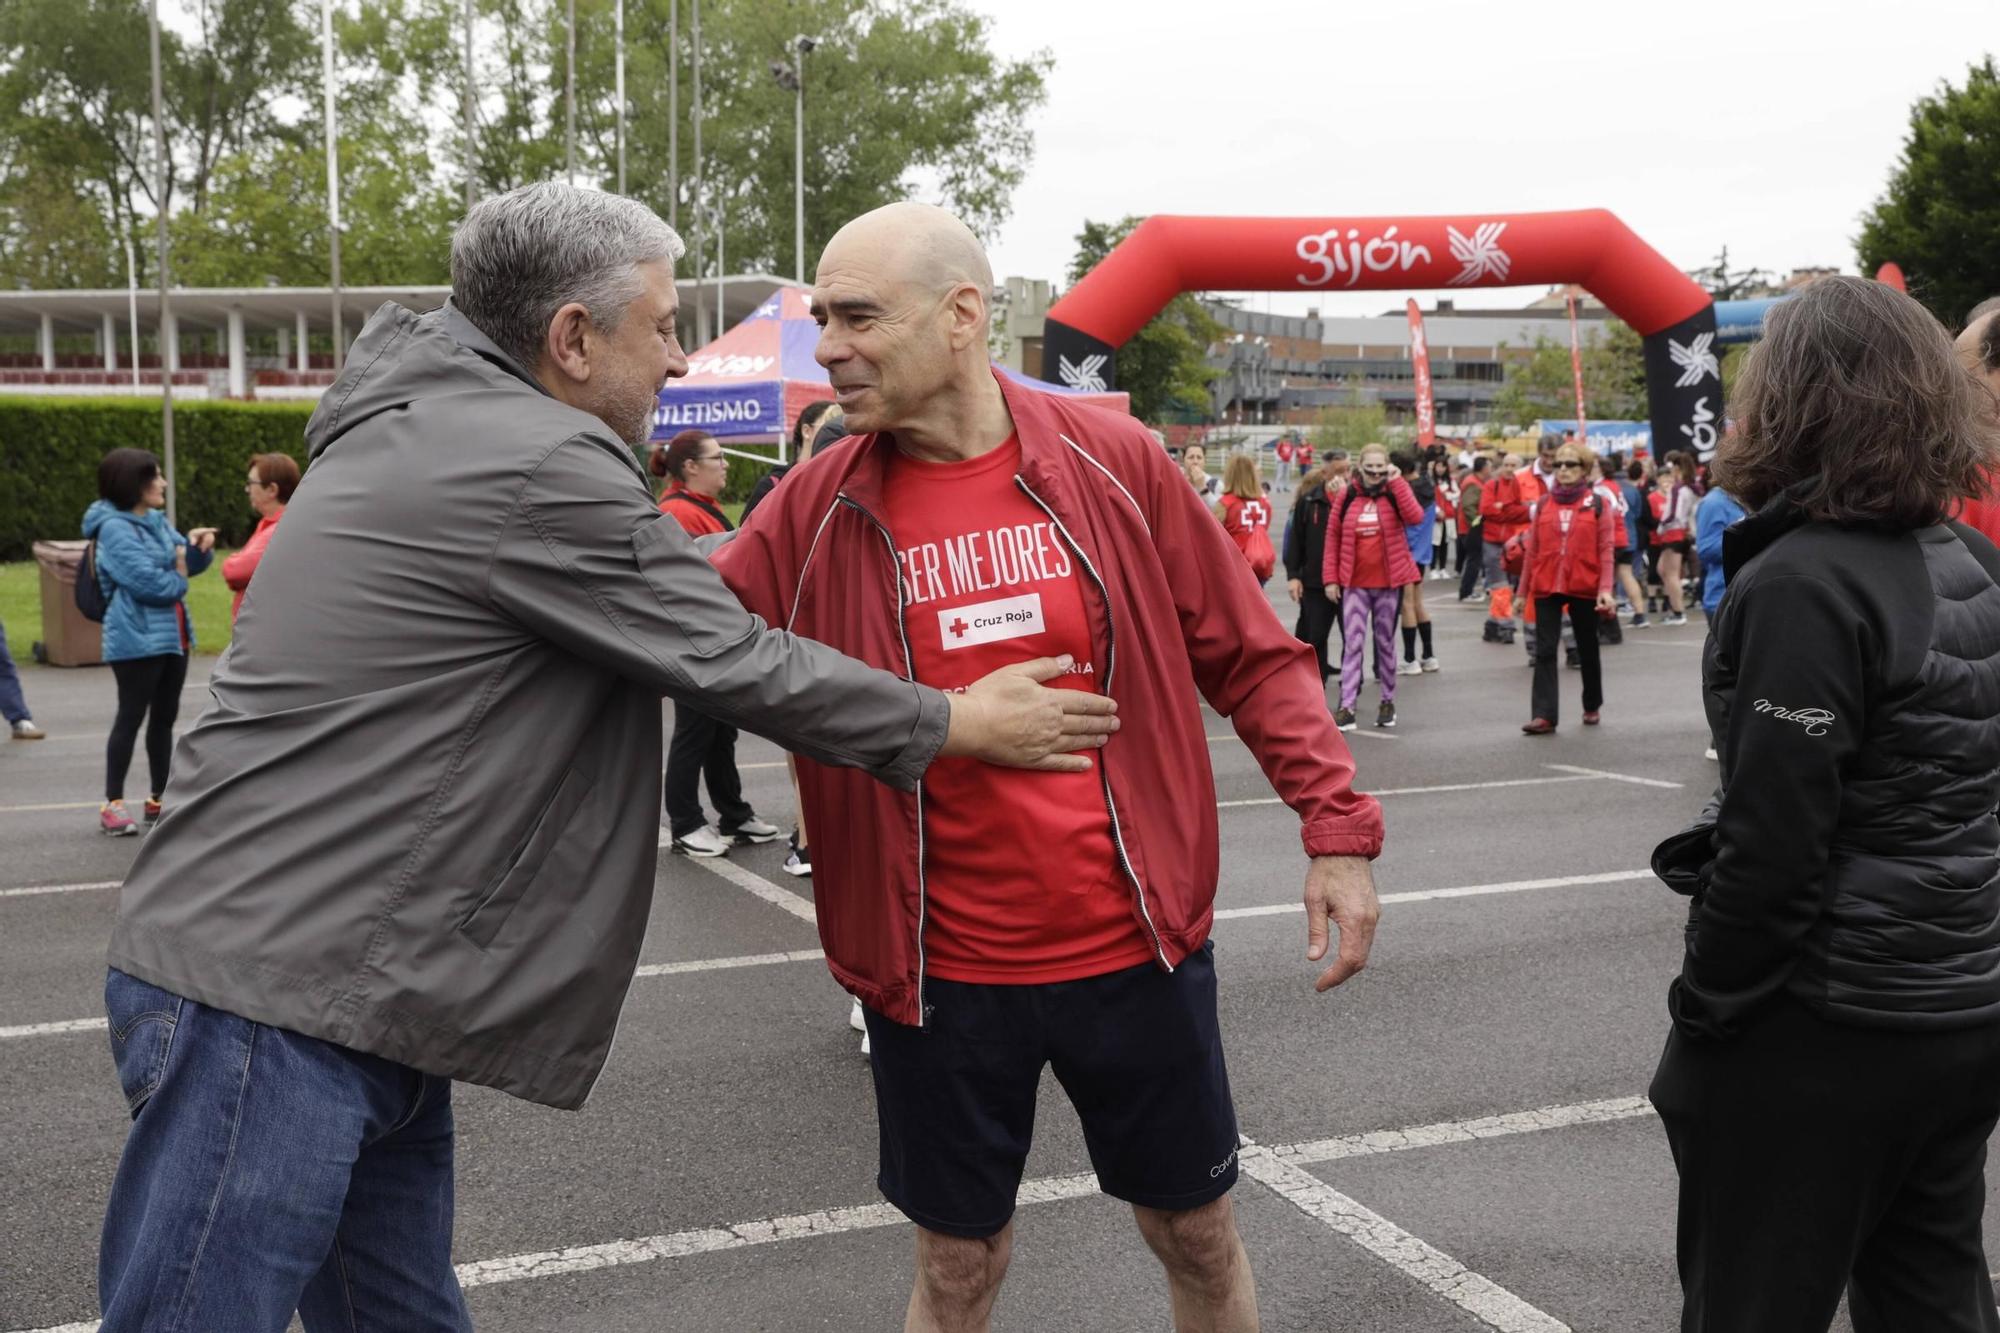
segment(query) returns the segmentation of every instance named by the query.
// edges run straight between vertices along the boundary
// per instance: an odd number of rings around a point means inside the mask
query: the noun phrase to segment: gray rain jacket
[[[421,317],[388,303],[369,322],[307,428],[313,461],[263,559],[210,688],[212,702],[177,748],[165,819],[148,838],[124,886],[108,960],[113,967],[220,1010],[557,1107],[580,1107],[605,1062],[648,921],[658,850],[663,693],[813,757],[910,790],[944,741],[950,711],[943,695],[767,626],[744,610],[674,520],[659,513],[630,450],[596,418],[553,399],[451,306]]]

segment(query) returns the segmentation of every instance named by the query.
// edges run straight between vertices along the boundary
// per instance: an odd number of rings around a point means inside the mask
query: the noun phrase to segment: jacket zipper
[[[1105,607],[1107,635],[1106,670],[1103,680],[1103,692],[1109,697],[1115,670],[1115,628],[1108,588],[1079,544],[1052,509],[1029,486],[1023,477],[1016,473],[1014,480],[1023,492],[1045,513],[1097,587]],[[1122,831],[1113,799],[1104,754],[1099,752],[1096,762],[1119,865],[1134,891],[1160,964],[1169,974],[1176,970],[1167,959],[1163,945],[1147,904],[1144,889],[1131,867],[1122,836]]]
[[[923,805],[924,789],[921,777],[917,781],[915,792],[917,811],[917,858],[919,901],[919,916],[916,935],[917,953],[917,1000],[919,1011],[919,1027],[927,1027],[929,1012],[925,999],[926,961],[924,935],[927,919],[927,889],[925,875],[925,845]],[[887,527],[864,506],[841,491],[837,499],[860,514],[881,533],[896,579],[898,628],[905,659],[907,678],[915,682],[914,663],[908,640],[904,582],[893,539]]]

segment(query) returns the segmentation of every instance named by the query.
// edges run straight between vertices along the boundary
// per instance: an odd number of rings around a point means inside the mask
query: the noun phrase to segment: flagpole
[[[162,436],[164,469],[167,485],[167,512],[169,526],[178,530],[172,368],[176,355],[169,345],[169,332],[172,328],[177,344],[177,329],[173,326],[169,302],[168,182],[169,165],[162,107],[161,51],[157,0],[152,0],[149,11],[152,110],[155,134],[155,199],[156,203],[160,346],[159,355],[162,384]],[[135,341],[133,351],[135,368],[139,351]]]
[[[1577,443],[1587,445],[1587,426],[1583,379],[1581,367],[1576,301],[1573,294],[1566,297],[1571,346],[1577,425]]]

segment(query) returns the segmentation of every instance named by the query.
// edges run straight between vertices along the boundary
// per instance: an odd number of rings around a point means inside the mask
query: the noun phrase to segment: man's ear
[[[578,382],[586,382],[590,374],[590,352],[589,339],[592,329],[588,311],[582,304],[573,302],[560,307],[552,317],[545,338],[543,353],[548,362],[567,379]]]
[[[962,283],[954,291],[950,300],[951,320],[951,342],[954,350],[961,350],[984,341],[982,331],[988,326],[987,295],[972,283]]]

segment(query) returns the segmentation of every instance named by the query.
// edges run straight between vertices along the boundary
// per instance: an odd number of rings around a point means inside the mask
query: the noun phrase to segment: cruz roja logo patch
[[[1040,593],[1029,593],[941,611],[938,618],[942,647],[946,651],[1041,633],[1046,629]]]

